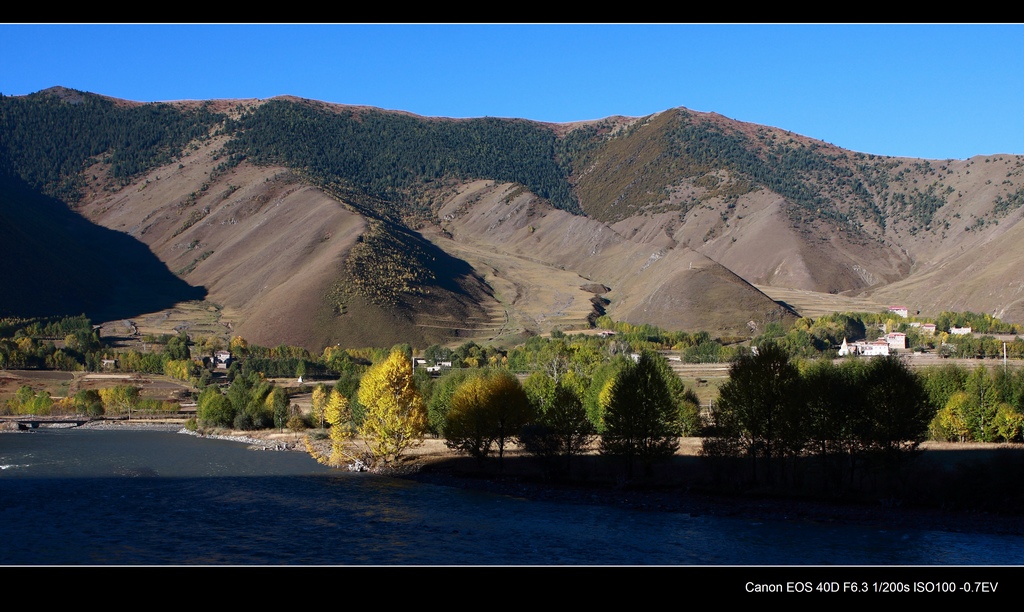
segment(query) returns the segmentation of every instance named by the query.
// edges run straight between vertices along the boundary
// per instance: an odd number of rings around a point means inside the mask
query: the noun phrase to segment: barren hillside
[[[1024,283],[1016,263],[1024,258],[1020,224],[1024,209],[1024,157],[1000,155],[960,160],[914,160],[850,152],[802,135],[679,108],[639,118],[619,117],[562,125],[490,118],[452,120],[288,98],[138,105],[56,87],[30,96],[0,98],[0,170],[8,187],[0,204],[0,232],[23,245],[22,266],[7,265],[28,297],[7,293],[0,315],[87,311],[92,316],[132,317],[185,300],[207,299],[225,335],[238,334],[258,344],[321,347],[517,340],[525,334],[584,327],[602,312],[617,320],[748,337],[772,321],[789,321],[795,314],[766,295],[789,296],[815,312],[897,302],[928,315],[945,310],[983,311],[1011,321],[1024,321]],[[73,232],[70,211],[93,223]],[[73,280],[61,284],[46,276],[48,270]]]

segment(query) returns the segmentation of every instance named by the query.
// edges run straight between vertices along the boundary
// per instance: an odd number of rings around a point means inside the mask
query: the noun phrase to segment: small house
[[[899,332],[892,332],[886,335],[886,341],[889,347],[893,349],[907,349],[907,338],[905,333]]]
[[[904,306],[888,306],[888,312],[899,315],[904,318],[907,318],[909,313],[908,308]]]

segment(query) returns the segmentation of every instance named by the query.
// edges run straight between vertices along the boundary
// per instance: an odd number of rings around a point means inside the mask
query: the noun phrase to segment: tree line
[[[108,176],[121,186],[134,176],[154,166],[167,163],[180,154],[188,142],[206,137],[212,126],[222,121],[224,115],[210,111],[206,104],[190,109],[163,103],[123,105],[101,96],[77,92],[64,96],[45,91],[25,96],[0,96],[0,170],[19,177],[32,187],[71,204],[78,201],[84,178],[83,172],[90,163],[99,161],[109,165]]]
[[[496,456],[500,472],[509,443],[516,442],[542,462],[550,473],[563,476],[570,472],[573,458],[585,452],[600,433],[600,451],[621,460],[626,474],[631,477],[635,466],[642,466],[648,476],[657,462],[671,457],[698,412],[696,396],[672,372],[664,358],[650,352],[616,360],[612,374],[602,379],[601,408],[595,415],[585,408],[580,375],[565,370],[557,378],[538,372],[525,383],[502,366],[453,370],[436,382],[414,371],[407,354],[395,349],[386,359],[370,367],[354,385],[317,386],[313,391],[309,426],[328,426],[332,452],[316,455],[321,461],[334,464],[356,460],[368,463],[393,461],[412,444],[429,433],[441,437],[451,450],[473,456],[482,464]],[[366,446],[364,454],[353,451],[350,444],[357,438]],[[200,419],[209,418],[200,401]]]
[[[721,387],[719,398],[711,410],[709,428],[703,444],[703,455],[723,461],[720,476],[743,482],[796,488],[808,483],[827,488],[858,489],[866,480],[895,482],[904,464],[925,439],[935,412],[921,379],[896,356],[876,357],[869,361],[850,359],[837,365],[830,360],[809,361],[802,370],[785,349],[771,342],[758,346],[757,353],[740,359],[731,366],[727,383]]]

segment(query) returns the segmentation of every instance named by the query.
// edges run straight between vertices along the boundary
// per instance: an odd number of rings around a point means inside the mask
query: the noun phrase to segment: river
[[[625,565],[714,566],[731,565],[1024,565],[1024,537],[921,530],[886,530],[865,526],[750,520],[530,500],[325,468],[301,452],[257,452],[238,442],[204,439],[170,432],[44,429],[0,436],[0,565]]]

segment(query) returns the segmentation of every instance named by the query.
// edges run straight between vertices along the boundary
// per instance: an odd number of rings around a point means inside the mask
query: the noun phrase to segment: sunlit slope
[[[533,289],[519,298],[522,310],[528,310],[539,327],[566,309],[566,304],[587,305],[594,296],[592,284],[600,284],[609,289],[601,295],[608,300],[607,313],[615,319],[639,323],[644,322],[674,329],[702,329],[725,334],[744,334],[787,316],[784,310],[744,280],[699,253],[677,244],[662,231],[628,237],[606,224],[552,208],[533,195],[512,185],[481,182],[471,185],[437,211],[450,238],[437,239],[475,246],[485,254],[476,258],[496,268],[496,257],[488,252],[500,253],[509,262],[501,274],[512,277],[512,271],[532,266],[528,273],[529,282],[520,283]],[[476,259],[470,254],[464,255],[471,263]]]

